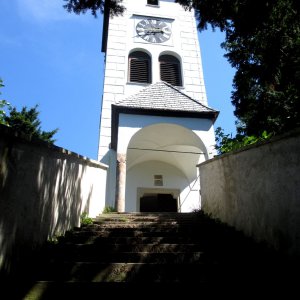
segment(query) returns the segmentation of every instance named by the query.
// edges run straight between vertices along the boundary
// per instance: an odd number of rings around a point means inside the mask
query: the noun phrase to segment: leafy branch
[[[270,139],[273,135],[273,133],[268,133],[264,130],[260,136],[250,135],[252,136],[247,136],[240,134],[238,134],[234,137],[232,137],[232,134],[225,134],[223,129],[221,127],[217,127],[215,131],[216,137],[216,147],[215,147],[218,152],[218,154],[222,154],[237,150],[256,143]]]
[[[6,102],[8,101],[2,99],[1,101],[0,99],[0,124],[7,125],[8,125],[6,121],[5,120],[6,114],[6,110],[10,108],[11,107],[9,102]],[[0,77],[0,88],[4,87],[4,85],[2,80]],[[0,94],[1,96],[1,91]]]

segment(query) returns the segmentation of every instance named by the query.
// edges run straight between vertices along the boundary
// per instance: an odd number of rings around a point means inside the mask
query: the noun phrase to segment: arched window
[[[162,55],[159,57],[160,69],[160,79],[174,86],[182,86],[181,69],[180,61],[175,57],[171,55]]]
[[[129,54],[129,81],[131,82],[144,83],[151,83],[151,60],[150,56],[146,53],[141,51],[135,51]]]

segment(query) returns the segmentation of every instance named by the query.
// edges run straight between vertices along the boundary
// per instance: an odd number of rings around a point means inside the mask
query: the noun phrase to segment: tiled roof
[[[218,112],[204,105],[185,94],[178,89],[171,85],[165,82],[158,82],[145,88],[138,93],[116,103],[117,106],[123,106],[133,108],[137,108],[158,110],[175,111],[198,112]]]

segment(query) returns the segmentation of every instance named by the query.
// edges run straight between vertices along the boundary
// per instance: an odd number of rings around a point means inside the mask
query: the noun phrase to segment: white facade
[[[117,142],[115,148],[111,149],[112,137],[112,127],[117,125],[112,123],[112,105],[122,105],[122,101],[132,95],[136,94],[149,85],[142,83],[131,83],[128,79],[128,57],[132,51],[140,50],[147,53],[151,58],[152,83],[160,81],[159,56],[165,54],[173,55],[180,61],[181,65],[182,86],[180,91],[206,106],[207,101],[204,83],[201,58],[195,18],[193,11],[186,11],[172,0],[160,1],[158,6],[148,5],[146,0],[123,0],[126,10],[123,16],[110,18],[107,35],[105,76],[102,103],[99,150],[98,159],[102,162],[109,165],[108,179],[106,184],[107,194],[106,201],[107,205],[114,206],[118,182],[116,178],[117,154],[123,155],[126,159],[125,211],[140,211],[140,198],[145,194],[166,193],[171,194],[178,200],[178,211],[190,211],[200,206],[200,200],[199,185],[196,164],[214,156],[214,137],[213,120],[208,118],[182,117],[176,116],[126,113],[118,115]],[[137,35],[136,26],[139,21],[151,17],[165,20],[170,25],[172,33],[170,39],[162,43],[147,42]],[[153,179],[153,175],[161,175],[163,179],[163,186],[156,186]]]
[[[154,116],[136,116],[124,114],[120,116],[118,147],[118,151],[127,153],[126,200],[125,207],[126,211],[139,211],[139,201],[143,193],[171,193],[178,198],[178,210],[184,212],[199,208],[200,204],[199,185],[199,175],[195,166],[213,156],[214,152],[213,128],[210,120],[204,120],[200,123],[198,119]],[[162,175],[163,179],[163,186],[159,187],[155,186],[154,179],[154,175]],[[138,149],[156,149],[159,151],[147,151]]]

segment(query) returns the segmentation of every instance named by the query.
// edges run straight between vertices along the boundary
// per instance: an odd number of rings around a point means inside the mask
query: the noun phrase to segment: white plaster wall
[[[82,207],[86,207],[87,212],[90,217],[94,219],[97,215],[101,214],[105,206],[106,178],[107,180],[107,169],[105,169],[94,167],[84,168],[83,175],[79,182],[81,191],[81,200],[83,198]]]
[[[139,200],[137,196],[137,188],[155,189],[159,190],[167,189],[180,190],[180,200],[184,202],[179,211],[186,212],[191,211],[195,208],[199,208],[200,202],[198,189],[195,191],[190,192],[190,186],[189,181],[181,171],[176,167],[161,161],[149,161],[136,165],[127,171],[126,182],[126,195],[125,210],[129,212],[139,211]],[[156,174],[163,175],[163,186],[161,187],[154,186],[154,175],[158,175]]]
[[[170,117],[154,116],[136,115],[120,114],[119,121],[118,146],[118,153],[126,153],[129,142],[134,134],[144,127],[156,124],[163,123],[167,123],[182,126],[193,131],[199,138],[203,143],[206,149],[208,154],[208,158],[212,158],[216,153],[214,146],[215,146],[215,137],[213,125],[212,121],[208,119],[188,118]]]
[[[201,186],[202,207],[205,212],[220,220],[233,226],[260,241],[266,241],[275,248],[290,254],[300,255],[300,188],[300,129],[298,131],[276,138],[264,144],[251,146],[246,150],[218,157],[199,165]]]
[[[80,216],[83,211],[88,212],[89,216],[94,217],[103,211],[105,204],[106,180],[107,166],[98,162],[90,160],[70,151],[42,142],[32,141],[18,137],[11,129],[1,125],[0,130],[0,271],[9,272],[17,263],[19,259],[31,253],[33,249],[37,248],[49,238],[62,234],[67,230],[80,225]]]

